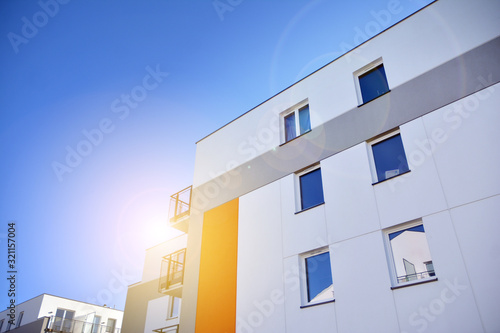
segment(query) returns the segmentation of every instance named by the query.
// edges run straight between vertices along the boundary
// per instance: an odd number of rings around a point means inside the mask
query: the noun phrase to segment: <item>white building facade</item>
[[[123,311],[110,308],[105,306],[101,306],[60,297],[47,294],[43,294],[15,306],[15,322],[11,322],[10,309],[0,312],[0,332],[30,333],[53,332],[76,333],[120,333],[123,316]]]
[[[500,2],[493,0],[438,0],[357,47],[198,142],[190,213],[181,224],[189,233],[182,293],[181,333],[230,332],[248,333],[253,332],[499,332],[500,286],[500,243],[496,240],[500,231],[500,149],[496,146],[500,139]]]

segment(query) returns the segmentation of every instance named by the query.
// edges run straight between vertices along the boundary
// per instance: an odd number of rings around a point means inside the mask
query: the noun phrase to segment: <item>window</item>
[[[92,333],[98,333],[99,331],[100,326],[101,316],[94,316],[92,327]]]
[[[300,211],[322,204],[324,200],[322,183],[321,170],[319,166],[315,166],[297,174],[298,182],[299,203],[297,206]]]
[[[115,331],[116,319],[108,318],[105,332],[108,333],[113,333]]]
[[[311,130],[309,107],[309,104],[303,105],[302,106],[293,108],[286,111],[282,114],[283,131],[283,135],[282,142],[285,143]]]
[[[170,296],[168,310],[167,319],[170,319],[175,318],[179,316],[181,299],[177,297]]]
[[[385,72],[384,66],[381,58],[380,58],[354,73],[358,96],[358,102],[362,104],[366,103],[390,91]]]
[[[181,250],[176,252],[168,255],[163,258],[161,266],[161,274],[160,278],[159,285],[160,292],[164,292],[170,288],[182,285],[183,279],[185,257],[185,253],[186,249]]]
[[[303,306],[311,305],[330,301],[334,299],[334,295],[331,269],[330,256],[328,249],[322,249],[305,254],[301,256],[302,284]]]
[[[5,320],[3,319],[1,320],[0,321],[0,333],[2,331],[3,325]]]
[[[415,222],[389,229],[385,231],[385,236],[388,253],[389,265],[391,273],[393,287],[404,284],[409,284],[431,279],[436,276],[425,233],[424,227],[421,221]]]
[[[21,325],[24,313],[24,311],[23,311],[21,312],[20,312],[17,323],[16,328],[20,327],[20,325]]]
[[[59,331],[70,332],[72,327],[74,315],[75,313],[74,311],[62,309],[58,308],[54,320],[53,328],[57,331]]]
[[[8,321],[7,325],[6,330],[5,332],[10,331],[12,325],[12,321]]]
[[[409,169],[399,129],[398,131],[393,131],[369,142],[369,153],[371,156],[371,166],[374,183],[383,181],[398,175],[409,171]]]

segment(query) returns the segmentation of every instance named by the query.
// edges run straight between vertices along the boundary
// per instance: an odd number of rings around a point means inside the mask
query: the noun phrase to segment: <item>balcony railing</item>
[[[179,331],[179,325],[174,325],[172,326],[166,327],[158,329],[153,330],[153,332],[160,333],[178,333]]]
[[[412,281],[433,277],[436,275],[434,270],[429,270],[431,271],[426,271],[418,273],[416,273],[400,276],[396,279],[398,279],[398,283],[400,283]]]
[[[169,215],[169,219],[171,223],[173,223],[186,216],[189,216],[190,212],[192,185],[182,190],[171,196],[170,202]]]
[[[161,265],[161,270],[159,282],[159,293],[168,293],[169,290],[182,286],[183,282],[185,257],[186,249],[182,249],[182,250],[175,252],[163,257]]]
[[[115,327],[95,323],[57,317],[53,316],[50,320],[48,326],[45,330],[45,332],[68,333],[120,333],[120,328],[113,328]]]

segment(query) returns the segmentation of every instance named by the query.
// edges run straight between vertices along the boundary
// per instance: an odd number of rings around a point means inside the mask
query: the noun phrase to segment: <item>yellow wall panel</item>
[[[222,333],[235,331],[236,321],[237,246],[238,236],[238,212],[239,200],[235,199],[204,213],[203,225],[198,292],[196,319],[196,333],[206,333],[213,332]]]

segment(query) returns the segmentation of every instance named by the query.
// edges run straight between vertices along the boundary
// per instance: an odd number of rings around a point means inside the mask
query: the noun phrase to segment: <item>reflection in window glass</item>
[[[307,283],[307,288],[308,302],[314,302],[331,299],[333,296],[333,289],[331,269],[330,258],[329,252],[318,254],[305,259]]]
[[[435,275],[434,269],[423,225],[412,227],[394,232],[389,234],[389,239],[393,257],[397,278],[397,283],[412,281],[427,278]]]
[[[359,76],[359,83],[362,95],[363,103],[366,103],[389,91],[388,85],[384,68],[382,64],[364,74]]]
[[[321,169],[319,168],[315,170],[301,176],[300,175],[301,207],[302,210],[318,205],[324,202],[322,183]]]
[[[378,182],[382,181],[408,171],[409,169],[405,153],[400,134],[396,135],[378,143],[372,145],[373,156],[377,174]]]
[[[308,105],[300,109],[299,110],[299,117],[300,135],[301,135],[311,130],[310,120],[309,109],[309,105]]]
[[[296,137],[295,118],[295,113],[291,113],[291,114],[287,116],[284,118],[285,122],[285,135],[286,141],[288,141],[293,139]]]

